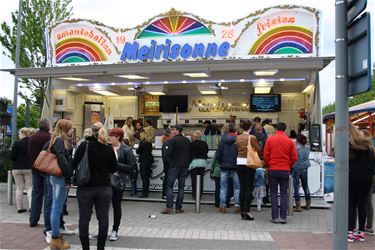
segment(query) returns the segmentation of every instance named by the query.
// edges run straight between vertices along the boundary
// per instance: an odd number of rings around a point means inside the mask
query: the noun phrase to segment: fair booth
[[[270,118],[273,124],[282,121],[287,123],[288,129],[302,132],[311,137],[315,151],[310,154],[309,184],[312,195],[323,196],[323,156],[321,143],[311,136],[319,130],[312,131],[313,124],[321,125],[320,91],[325,88],[320,86],[318,73],[334,59],[320,56],[320,12],[314,8],[288,5],[263,9],[231,22],[215,23],[192,14],[173,10],[156,16],[133,28],[122,28],[112,27],[90,20],[68,20],[49,27],[47,39],[50,65],[44,68],[25,68],[8,70],[19,77],[32,78],[49,78],[48,98],[42,114],[52,119],[69,118],[73,121],[76,141],[81,138],[83,130],[93,122],[107,119],[109,126],[122,126],[127,116],[152,120],[157,127],[177,122],[183,126],[186,136],[198,129],[203,131],[202,121],[211,120],[214,126],[219,127],[232,115],[236,115],[237,119]],[[157,145],[154,151],[156,162],[152,173],[150,190],[160,190],[163,176],[160,149]],[[205,176],[204,191],[209,192],[215,190],[207,169]],[[177,115],[173,106],[173,96],[184,96],[176,101],[185,102]],[[210,161],[214,154],[218,138],[204,138],[210,143]],[[186,190],[191,190],[190,177],[186,183]],[[170,99],[170,105],[161,102]]]

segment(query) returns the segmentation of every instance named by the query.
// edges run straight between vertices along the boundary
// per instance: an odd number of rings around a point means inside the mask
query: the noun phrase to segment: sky
[[[209,0],[145,0],[129,1],[107,0],[72,0],[73,12],[73,18],[80,18],[96,20],[110,26],[128,28],[141,24],[153,16],[163,13],[173,8],[181,11],[185,11],[215,22],[224,22],[238,19],[263,8],[282,4],[287,4],[309,6],[319,9],[322,13],[320,26],[321,30],[320,56],[334,56],[335,52],[334,44],[335,34],[335,0],[289,0],[285,1],[277,0],[252,1],[238,0],[225,1]],[[321,96],[322,106],[331,103],[335,101],[335,66],[333,62],[320,72]],[[5,96],[13,100],[13,93],[14,77],[7,72],[0,72],[0,97]],[[18,7],[18,0],[8,0],[2,2],[0,10],[0,21],[3,22],[11,23],[11,12],[15,11]],[[3,47],[0,46],[1,59],[0,62],[0,68],[14,68],[13,62],[7,57],[2,55]],[[368,0],[367,9],[371,14],[372,24],[374,24],[375,7],[375,0]],[[372,60],[374,63],[375,48],[372,48]],[[374,25],[372,27],[372,37],[374,37]],[[17,102],[21,103],[24,101],[19,97]]]

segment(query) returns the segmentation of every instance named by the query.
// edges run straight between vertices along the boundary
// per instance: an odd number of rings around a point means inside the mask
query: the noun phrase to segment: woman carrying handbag
[[[131,172],[135,172],[137,167],[136,159],[131,148],[124,143],[122,143],[124,135],[123,129],[119,128],[114,128],[109,131],[109,141],[112,146],[117,158],[118,164],[118,172],[116,173],[120,178],[122,183],[127,184],[129,181],[129,176]],[[121,188],[112,186],[112,190],[113,194],[112,196],[113,216],[113,226],[111,235],[109,239],[111,241],[116,241],[118,238],[118,232],[121,220],[122,215],[121,204],[125,185]]]
[[[50,175],[50,180],[52,187],[52,206],[51,215],[52,237],[50,244],[50,248],[54,250],[57,249],[66,249],[70,248],[70,244],[63,239],[60,233],[60,217],[67,195],[71,182],[71,178],[73,174],[70,143],[69,142],[69,138],[72,134],[72,123],[70,120],[62,119],[57,122],[51,138],[50,145],[50,151],[56,156],[59,167],[61,168],[62,176],[58,176]]]

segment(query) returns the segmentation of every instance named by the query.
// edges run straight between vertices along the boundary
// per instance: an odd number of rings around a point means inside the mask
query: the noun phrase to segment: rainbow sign
[[[272,54],[309,54],[313,53],[313,32],[303,27],[290,25],[285,26],[281,26],[270,30],[259,37],[253,45],[249,51],[249,55]]]
[[[202,23],[192,18],[184,16],[171,16],[165,17],[160,19],[153,22],[142,30],[142,32],[135,38],[138,39],[156,37],[182,36],[191,35],[212,35],[212,31]]]
[[[61,41],[56,44],[55,53],[56,63],[77,63],[84,62],[103,61],[107,61],[107,57],[104,52],[100,49],[98,45],[91,41],[80,37],[70,37],[72,38],[65,39]]]

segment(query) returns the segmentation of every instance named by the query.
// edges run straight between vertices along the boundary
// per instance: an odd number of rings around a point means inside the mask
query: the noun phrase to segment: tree
[[[355,106],[356,105],[374,100],[375,100],[375,71],[374,69],[372,76],[372,86],[370,90],[370,91],[357,95],[349,99],[349,107]],[[335,103],[331,103],[323,107],[323,114],[327,114],[333,112],[335,112]]]
[[[28,127],[37,128],[38,128],[38,120],[40,116],[40,113],[39,106],[35,105],[30,105],[30,126]],[[23,127],[25,127],[26,113],[26,104],[22,104],[18,106],[17,113],[17,129],[19,129]]]
[[[72,7],[69,6],[72,0],[24,0],[22,3],[22,12],[20,54],[20,67],[45,67],[47,63],[47,57],[45,33],[45,29],[53,24],[71,17],[72,13]],[[18,11],[16,11],[11,13],[12,19],[12,25],[10,25],[5,22],[1,23],[1,29],[0,40],[1,44],[5,49],[3,54],[9,57],[15,63],[17,29]],[[40,110],[42,110],[44,97],[47,83],[46,79],[20,79],[20,90],[18,94],[25,99],[27,99],[26,95],[22,89],[29,89],[31,93],[31,98],[32,102],[39,106]]]

